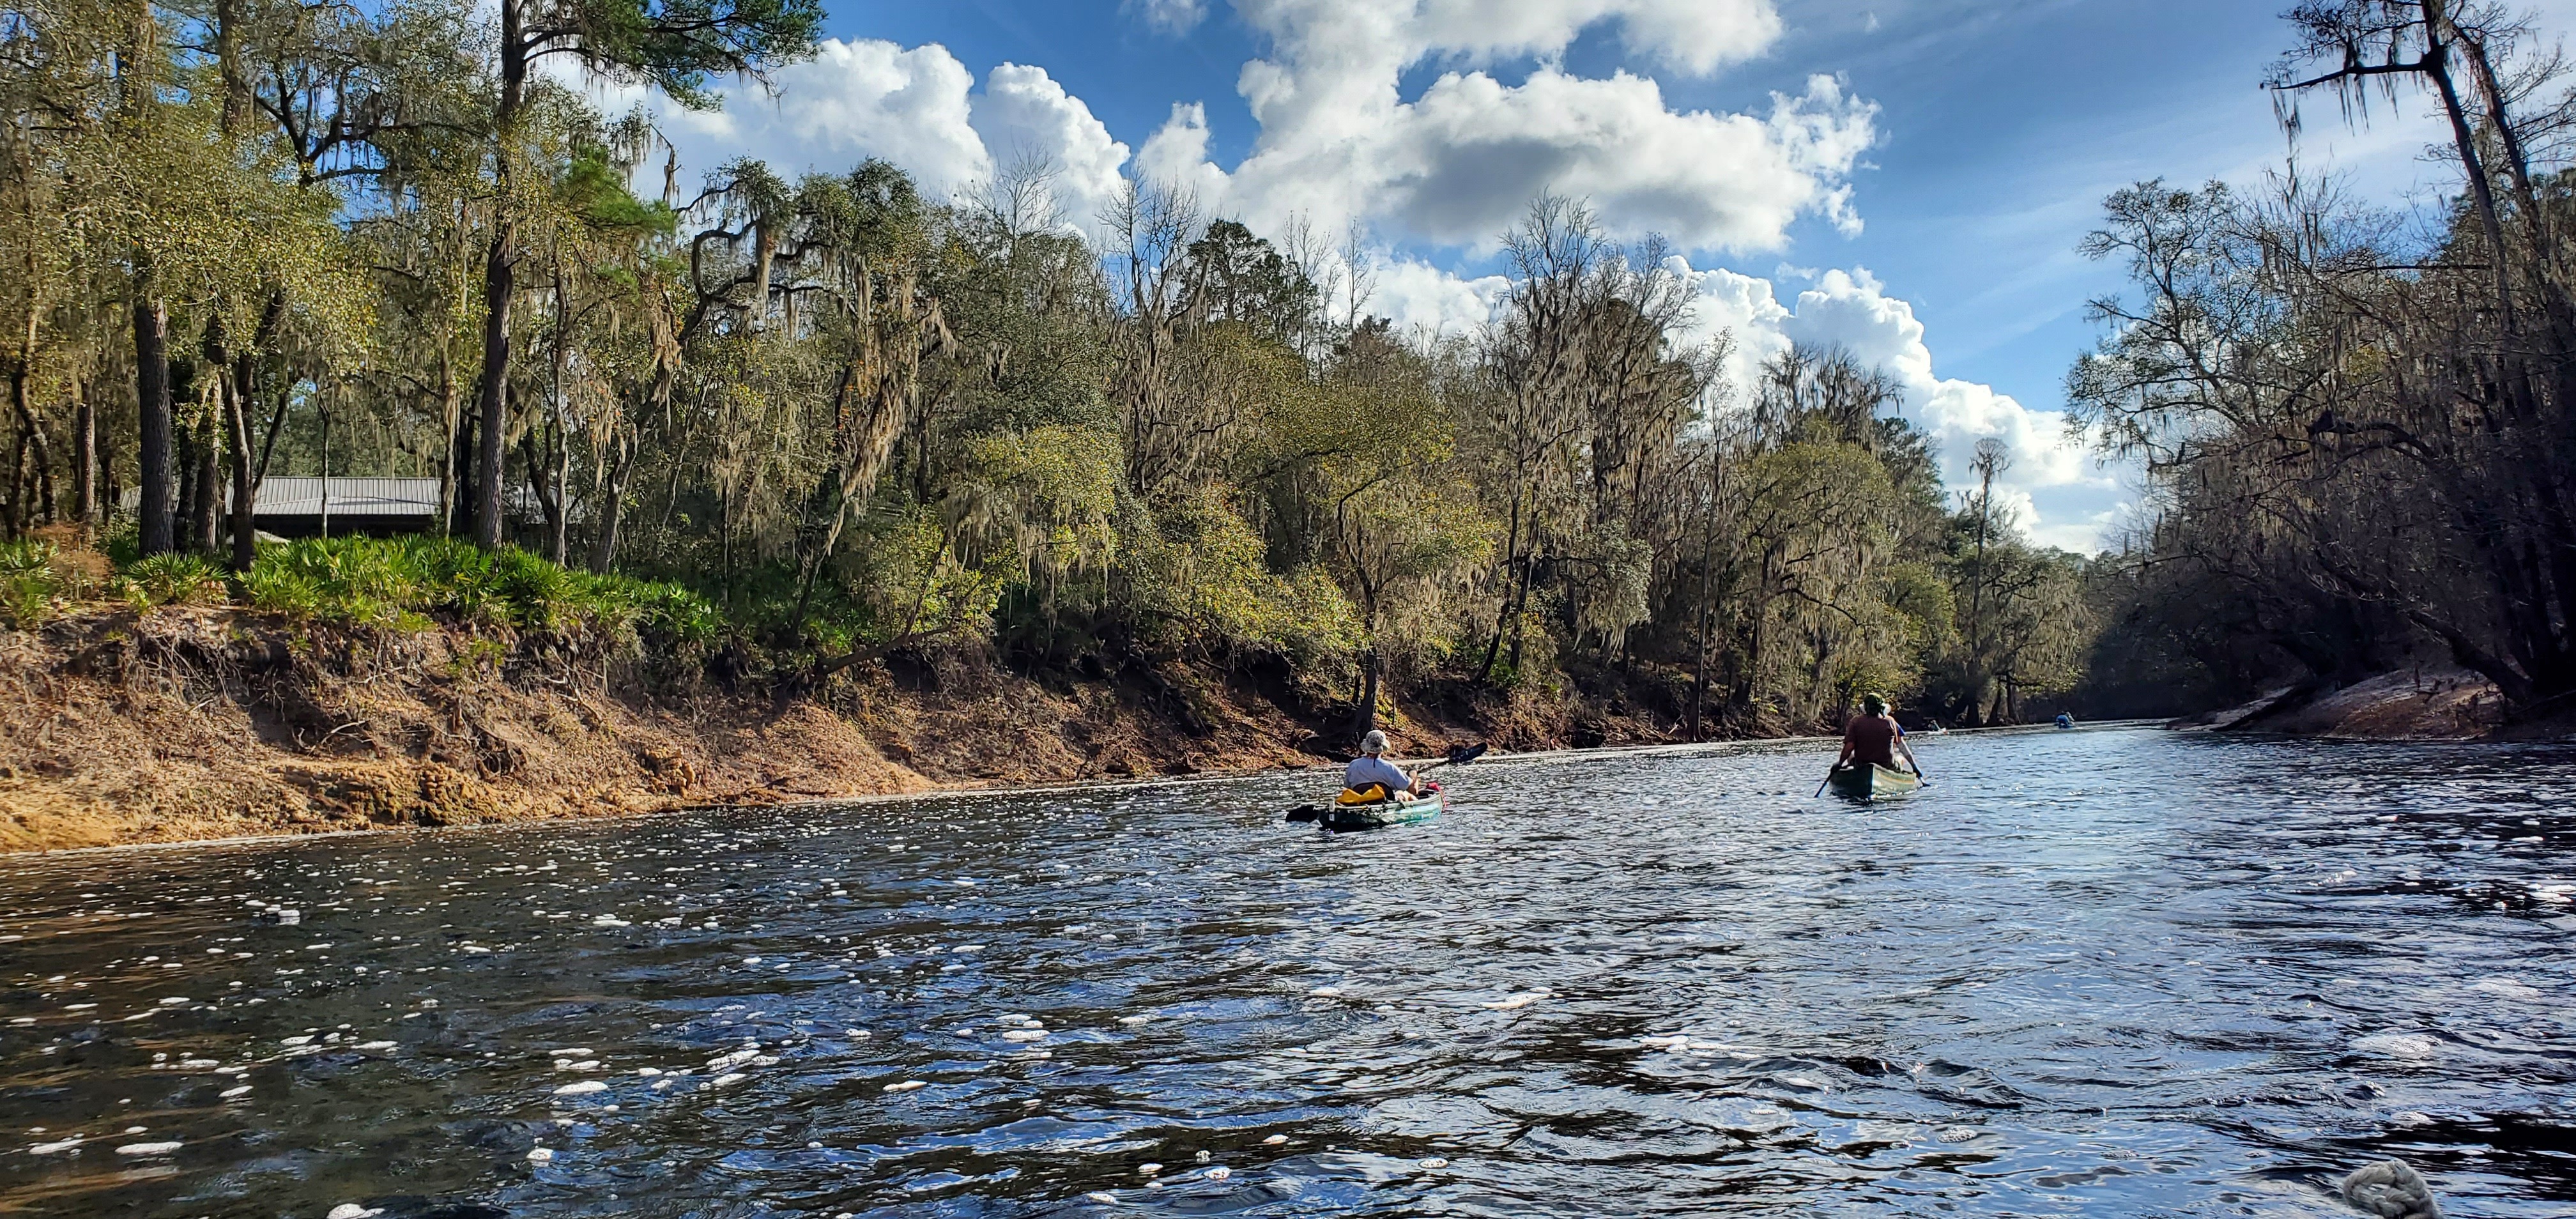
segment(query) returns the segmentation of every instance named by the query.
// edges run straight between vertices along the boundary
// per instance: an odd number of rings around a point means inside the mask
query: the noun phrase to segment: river
[[[1110,1214],[2336,1214],[2332,1179],[2391,1154],[2425,1171],[2452,1217],[2568,1215],[2576,1202],[2574,751],[2562,747],[2333,745],[2109,729],[1952,735],[1920,742],[1934,785],[1912,800],[1861,807],[1811,795],[1824,759],[1814,742],[1474,763],[1451,774],[1452,809],[1434,824],[1335,837],[1278,818],[1329,782],[1315,773],[1123,788],[0,859],[0,1209],[23,1214],[162,1216],[996,1216]]]

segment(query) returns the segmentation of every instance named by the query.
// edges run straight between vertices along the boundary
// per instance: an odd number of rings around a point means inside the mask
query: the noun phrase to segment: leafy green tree
[[[757,77],[773,66],[811,54],[822,13],[817,0],[498,0],[491,37],[498,85],[488,120],[495,137],[489,166],[499,191],[498,212],[484,258],[482,360],[476,400],[478,417],[476,542],[490,549],[502,541],[512,342],[512,310],[518,291],[523,213],[530,190],[526,122],[537,65],[559,58],[604,78],[647,85],[685,106],[710,109],[720,101],[709,85],[715,74]]]

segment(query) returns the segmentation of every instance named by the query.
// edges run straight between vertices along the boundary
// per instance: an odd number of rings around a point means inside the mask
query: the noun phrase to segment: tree
[[[818,0],[499,0],[494,41],[498,89],[491,108],[492,170],[499,192],[498,216],[484,256],[482,364],[476,399],[478,425],[475,540],[488,548],[501,544],[505,494],[503,480],[512,356],[511,318],[521,257],[518,193],[525,188],[524,123],[536,66],[559,56],[600,77],[649,85],[685,106],[711,109],[719,100],[707,87],[713,74],[761,77],[769,68],[810,54],[822,14]]]

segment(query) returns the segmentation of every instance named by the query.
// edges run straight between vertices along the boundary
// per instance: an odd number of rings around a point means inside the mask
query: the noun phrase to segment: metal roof
[[[328,479],[328,508],[335,515],[390,517],[435,516],[439,506],[440,479],[433,478],[355,477],[334,476]],[[261,481],[253,517],[320,515],[324,505],[324,480],[316,476],[271,476]]]
[[[369,517],[436,517],[439,507],[440,479],[428,477],[393,477],[331,476],[328,480],[328,509],[334,516]],[[320,477],[273,475],[261,480],[253,516],[259,518],[318,517],[323,509],[324,480]],[[533,515],[538,509],[531,489],[524,484],[511,488],[508,507],[513,514]],[[140,489],[127,487],[120,498],[124,511],[139,510]],[[229,479],[219,499],[219,508],[228,509],[231,502]]]

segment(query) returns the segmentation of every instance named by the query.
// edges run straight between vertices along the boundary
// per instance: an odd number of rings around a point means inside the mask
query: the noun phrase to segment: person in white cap
[[[1360,746],[1361,755],[1353,760],[1346,770],[1345,785],[1348,789],[1359,790],[1373,784],[1383,785],[1391,796],[1419,794],[1419,781],[1383,757],[1388,747],[1388,739],[1382,731],[1372,730],[1363,737]]]

